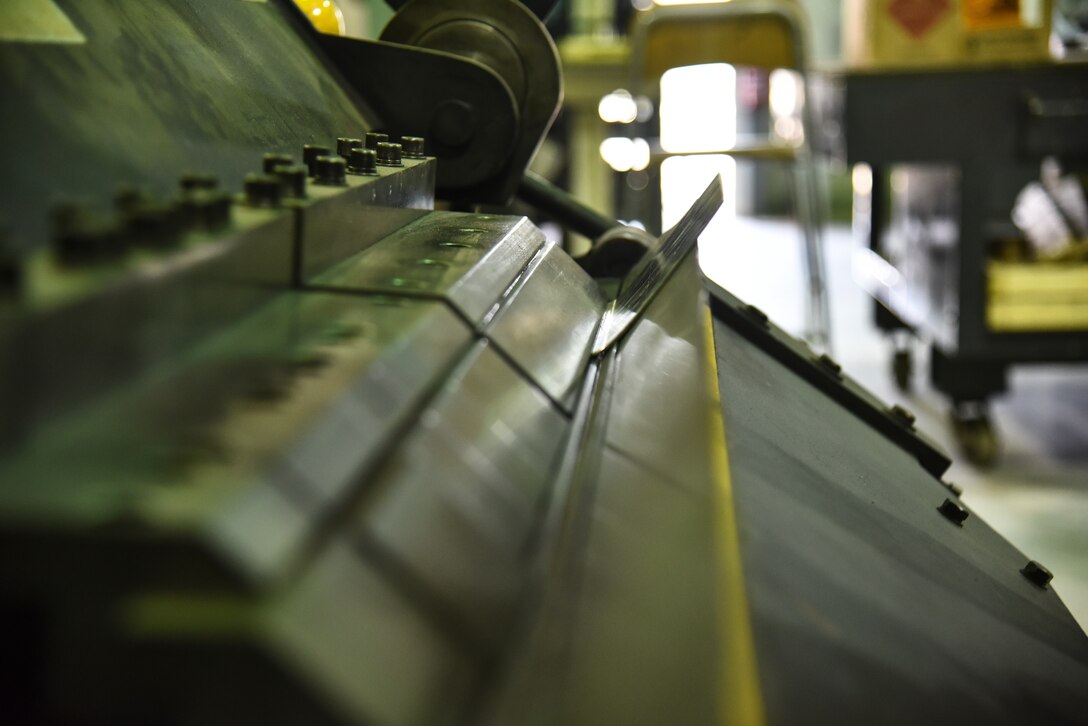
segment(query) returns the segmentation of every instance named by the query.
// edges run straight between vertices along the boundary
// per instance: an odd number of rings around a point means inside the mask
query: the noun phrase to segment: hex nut
[[[351,151],[348,163],[348,171],[354,174],[367,175],[377,175],[377,154],[375,150],[371,149],[364,149],[356,148]]]
[[[915,415],[905,408],[898,404],[895,404],[887,410],[889,414],[907,428],[914,429]]]
[[[308,169],[310,175],[316,174],[316,161],[319,156],[326,156],[331,154],[330,148],[320,145],[308,144],[303,146],[303,163]]]
[[[1020,571],[1028,580],[1041,589],[1046,589],[1053,577],[1052,573],[1046,568],[1034,560],[1030,560]]]
[[[402,148],[401,144],[389,142],[379,142],[377,148],[377,164],[385,166],[402,166]]]
[[[403,149],[403,154],[404,158],[417,159],[425,158],[425,142],[424,138],[416,136],[402,136],[401,141]]]
[[[769,321],[768,316],[759,308],[753,305],[749,304],[744,306],[743,310],[748,316],[751,319],[761,326],[766,327]]]
[[[389,138],[388,134],[370,131],[365,134],[365,148],[377,150],[377,144],[387,142]]]
[[[962,527],[964,522],[969,516],[969,512],[963,507],[950,499],[946,498],[943,502],[937,509],[945,518]]]
[[[232,207],[232,196],[226,192],[218,190],[198,190],[187,194],[182,198],[180,205],[187,216],[191,225],[201,229],[210,230],[227,224],[231,221]]]
[[[212,173],[194,172],[188,172],[180,176],[179,181],[179,186],[183,191],[204,190],[211,190],[217,188],[219,183],[218,177]]]
[[[816,360],[817,364],[823,369],[836,378],[841,377],[842,368],[835,360],[825,353],[820,355]]]
[[[277,166],[275,173],[280,180],[284,196],[289,198],[302,199],[306,198],[306,183],[308,175],[308,169],[302,165]]]
[[[282,166],[289,166],[293,164],[293,159],[290,155],[277,153],[265,153],[262,159],[262,168],[265,174],[272,174],[276,173],[277,169]]]
[[[246,201],[250,206],[259,207],[275,207],[279,205],[282,194],[281,180],[275,175],[251,173],[245,177],[244,187]]]
[[[349,137],[341,137],[337,139],[337,153],[346,160],[348,159],[352,150],[356,148],[363,148],[365,144],[363,139]]]
[[[342,157],[338,156],[327,155],[321,156],[316,159],[314,175],[315,183],[327,186],[342,186],[345,184],[346,162]]]

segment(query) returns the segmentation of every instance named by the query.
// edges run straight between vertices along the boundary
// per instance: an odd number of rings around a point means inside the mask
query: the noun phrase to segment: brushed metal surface
[[[604,308],[603,297],[595,282],[561,249],[550,243],[541,249],[504,300],[502,306],[482,331],[494,343],[554,401],[569,411],[591,353],[592,342]]]
[[[381,292],[411,296],[444,298],[473,325],[482,325],[510,286],[545,242],[543,234],[524,217],[444,212],[432,212],[371,247],[309,281],[314,288],[351,292]]]
[[[493,649],[507,633],[511,615],[523,592],[529,561],[528,540],[541,514],[541,504],[553,476],[558,451],[568,424],[552,403],[508,366],[486,341],[479,341],[420,417],[419,426],[400,444],[373,481],[374,492],[355,515],[353,528],[365,548],[378,547],[398,561],[464,628],[466,637]]]

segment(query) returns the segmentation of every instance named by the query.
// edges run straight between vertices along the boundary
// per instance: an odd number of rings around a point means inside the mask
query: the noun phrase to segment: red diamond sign
[[[889,15],[903,27],[908,33],[917,38],[922,36],[932,28],[949,9],[949,0],[891,0],[888,9]]]

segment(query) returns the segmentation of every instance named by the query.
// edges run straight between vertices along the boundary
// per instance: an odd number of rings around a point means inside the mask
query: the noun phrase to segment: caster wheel
[[[893,355],[892,362],[892,373],[895,384],[898,390],[903,393],[907,393],[911,392],[912,386],[913,364],[913,359],[910,349],[896,350]]]
[[[965,414],[954,411],[951,417],[955,438],[960,449],[969,462],[978,467],[990,467],[996,463],[999,452],[999,444],[996,432],[989,416],[984,413],[978,414]]]

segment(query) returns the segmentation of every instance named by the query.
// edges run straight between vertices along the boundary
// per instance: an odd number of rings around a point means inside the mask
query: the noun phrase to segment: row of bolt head
[[[275,153],[266,154],[263,159],[263,174],[250,174],[245,181],[246,200],[251,206],[277,207],[282,197],[305,198],[305,181],[308,176],[317,184],[328,186],[343,186],[346,182],[346,174],[377,176],[379,166],[403,166],[402,158],[423,158],[425,141],[422,137],[402,136],[402,144],[389,142],[387,133],[367,132],[365,138],[341,137],[337,139],[335,155],[328,146],[313,144],[303,145],[302,165],[296,165],[290,155]]]
[[[1041,589],[1046,589],[1053,577],[1052,573],[1046,568],[1034,560],[1030,560],[1024,567],[1020,569],[1020,573],[1033,584]],[[968,510],[964,507],[951,499],[947,498],[936,508],[939,513],[957,526],[962,527],[969,516]]]
[[[1031,560],[1019,572],[1038,588],[1046,590],[1053,577],[1052,573],[1038,562]],[[948,497],[937,508],[938,513],[961,528],[970,515],[966,508]],[[887,413],[904,427],[913,430],[915,422],[915,415],[899,404],[888,407]],[[816,364],[832,376],[841,377],[841,366],[828,355],[824,354],[815,358]],[[767,317],[758,307],[747,305],[742,309],[757,325],[766,326],[768,322]],[[957,499],[962,493],[962,488],[952,482],[941,482]]]
[[[102,219],[78,204],[59,204],[52,211],[53,238],[61,261],[70,264],[95,263],[119,258],[134,246],[167,247],[177,243],[184,232],[195,230],[213,230],[231,222],[232,195],[219,189],[218,179],[212,174],[193,172],[184,174],[179,179],[180,194],[177,199],[155,199],[137,190],[123,189],[115,196],[115,206],[121,219]],[[337,156],[326,147],[311,144],[303,147],[303,164],[298,166],[288,154],[268,153],[262,159],[262,172],[246,175],[243,192],[248,205],[262,207],[277,207],[283,198],[305,199],[307,178],[312,177],[317,184],[340,186],[346,184],[345,174],[376,175],[378,166],[402,166],[402,158],[424,158],[424,141],[421,137],[403,136],[400,143],[390,143],[387,134],[367,131],[364,139],[342,138],[337,140]]]
[[[1032,559],[1019,571],[1022,575],[1040,589],[1046,589],[1053,577],[1052,572]],[[947,498],[936,508],[946,519],[961,527],[970,515],[967,509],[951,499]],[[915,415],[902,406],[897,404],[888,408],[888,414],[906,428],[914,429]],[[828,355],[824,354],[815,359],[816,364],[834,377],[841,377],[841,366]],[[758,308],[748,304],[743,310],[753,321],[760,325],[767,325],[767,316]],[[962,494],[962,488],[950,482],[942,482],[951,493],[958,497]]]
[[[179,178],[180,193],[176,198],[160,199],[134,188],[123,188],[116,193],[114,199],[115,216],[109,218],[94,214],[81,204],[61,203],[51,210],[54,247],[60,261],[66,264],[89,264],[118,259],[134,247],[163,248],[174,246],[185,232],[199,230],[208,231],[227,225],[231,219],[231,195],[220,190],[216,176],[202,173],[187,173]]]

